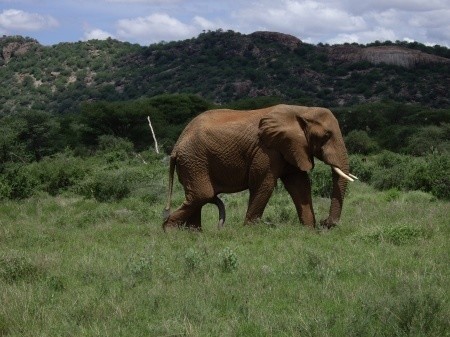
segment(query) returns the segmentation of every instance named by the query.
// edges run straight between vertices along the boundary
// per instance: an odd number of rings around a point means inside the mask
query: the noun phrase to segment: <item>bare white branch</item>
[[[157,154],[159,154],[159,150],[157,140],[155,135],[154,130],[151,123],[150,117],[148,115],[148,119],[147,117],[149,124],[150,130],[151,130],[155,145],[155,150]]]

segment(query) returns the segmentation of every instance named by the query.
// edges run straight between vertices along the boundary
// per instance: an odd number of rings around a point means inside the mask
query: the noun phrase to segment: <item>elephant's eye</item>
[[[331,135],[331,131],[326,131],[324,135],[324,141],[328,141],[331,137],[332,133]]]

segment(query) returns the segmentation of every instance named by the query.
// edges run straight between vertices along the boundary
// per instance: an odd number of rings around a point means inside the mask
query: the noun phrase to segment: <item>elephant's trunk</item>
[[[340,176],[333,170],[332,177],[333,175],[333,187],[331,195],[331,202],[330,206],[329,215],[325,221],[323,225],[329,228],[335,226],[338,222],[340,218],[347,184],[348,180]]]
[[[328,228],[334,227],[339,221],[341,214],[345,194],[348,181],[353,181],[357,178],[349,173],[349,164],[348,157],[345,152],[344,158],[341,158],[339,166],[332,166],[332,181],[331,202],[330,207],[329,214],[328,218],[322,221],[322,225]]]

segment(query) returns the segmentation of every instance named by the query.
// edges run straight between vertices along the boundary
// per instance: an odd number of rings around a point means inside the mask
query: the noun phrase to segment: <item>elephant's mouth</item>
[[[349,173],[348,175],[344,173],[341,169],[335,166],[332,166],[332,168],[338,175],[351,182],[358,179],[359,178],[354,175]]]

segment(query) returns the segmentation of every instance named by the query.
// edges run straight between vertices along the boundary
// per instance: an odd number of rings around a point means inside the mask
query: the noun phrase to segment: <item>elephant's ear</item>
[[[307,139],[305,135],[304,128],[306,122],[292,112],[274,111],[261,119],[259,125],[259,136],[262,143],[269,148],[277,149],[290,164],[297,167],[303,171],[308,171],[312,169],[314,165],[312,153],[309,148]]]

